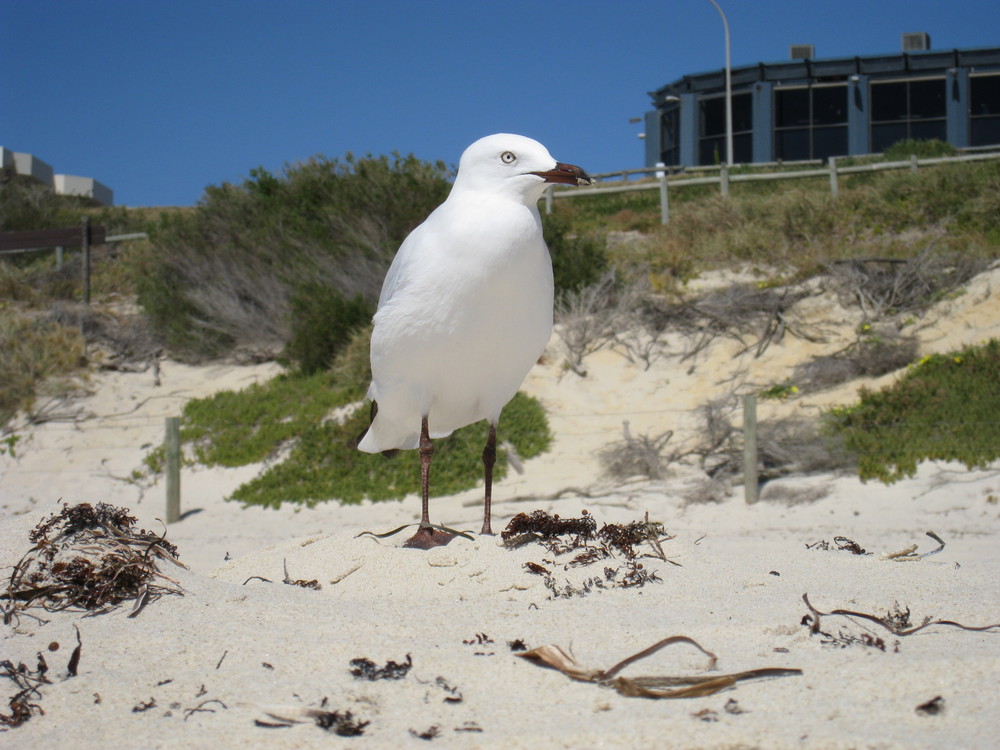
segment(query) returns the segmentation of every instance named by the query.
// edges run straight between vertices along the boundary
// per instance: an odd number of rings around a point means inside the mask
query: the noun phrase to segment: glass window
[[[947,140],[947,135],[946,122],[943,120],[929,120],[927,121],[914,121],[910,123],[910,127],[909,138],[919,140],[930,140],[935,139],[945,141]]]
[[[886,123],[880,124],[872,125],[871,131],[872,135],[871,142],[871,149],[873,153],[883,152],[889,147],[898,141],[903,140],[908,137],[908,129],[906,123]]]
[[[973,117],[985,115],[1000,115],[1000,75],[991,75],[987,76],[971,76],[970,81],[970,112]]]
[[[680,164],[679,143],[679,108],[675,106],[664,111],[660,118],[661,134],[661,152],[660,161],[669,166],[674,166]]]
[[[907,119],[906,82],[894,82],[890,83],[871,83],[871,116],[873,121],[882,121]]]
[[[722,164],[726,159],[726,142],[725,95],[701,99],[699,103],[699,146],[698,163],[702,165]],[[738,93],[732,95],[733,162],[743,163],[752,161],[752,101],[750,93]]]
[[[699,156],[698,161],[699,165],[707,165],[720,164],[725,161],[726,151],[725,137],[713,137],[711,138],[702,138],[699,142]]]
[[[871,147],[873,152],[881,152],[900,140],[908,139],[925,140],[936,139],[947,140],[946,113],[946,83],[944,78],[928,79],[887,82],[873,82],[870,89],[872,102]]]
[[[811,158],[816,159],[826,159],[832,156],[842,156],[848,154],[848,132],[846,126],[831,126],[827,127],[816,128],[812,131],[813,135],[813,140]]]
[[[805,88],[798,89],[778,90],[775,93],[775,127],[787,127],[808,125],[810,120],[809,105],[809,89]]]
[[[976,146],[982,146],[1000,144],[1000,117],[990,118],[974,119],[971,123],[971,145]]]
[[[751,96],[748,92],[744,94],[734,94],[732,98],[732,107],[733,129],[734,133],[739,133],[752,130],[753,125]]]
[[[936,80],[922,80],[909,82],[909,119],[943,118],[946,114],[945,93],[945,86],[943,78]]]
[[[843,84],[796,88],[776,89],[775,94],[775,157],[780,160],[789,161],[819,159],[847,154],[847,87]]]
[[[847,123],[847,86],[825,86],[812,89],[812,124],[825,125]]]
[[[718,97],[714,98],[701,100],[700,104],[701,110],[701,136],[712,136],[720,134],[725,134],[726,130],[725,109],[725,102],[724,97]]]
[[[970,145],[977,146],[1000,144],[1000,75],[975,75],[970,77]]]
[[[811,156],[809,132],[808,127],[776,131],[775,156],[778,160],[789,161],[808,160]]]

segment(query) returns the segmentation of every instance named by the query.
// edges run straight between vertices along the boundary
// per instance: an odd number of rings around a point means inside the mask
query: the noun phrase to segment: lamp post
[[[708,0],[718,11],[723,21],[725,40],[725,85],[726,147],[726,166],[733,166],[733,136],[732,113],[731,68],[730,33],[728,22],[725,14],[716,0]]]

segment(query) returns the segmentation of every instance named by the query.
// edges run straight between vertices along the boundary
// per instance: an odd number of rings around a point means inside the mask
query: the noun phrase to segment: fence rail
[[[669,190],[692,186],[718,184],[723,195],[728,195],[731,183],[756,182],[827,177],[833,198],[839,196],[839,176],[844,175],[904,169],[916,172],[919,168],[942,164],[994,160],[1000,159],[1000,151],[974,151],[955,156],[923,158],[912,156],[905,161],[873,162],[841,166],[840,162],[849,157],[831,157],[826,166],[813,169],[805,168],[779,172],[766,172],[754,174],[733,173],[727,165],[718,166],[719,175],[688,177],[692,171],[705,171],[716,168],[688,168],[680,173],[678,168],[661,165],[600,174],[597,178],[619,176],[625,184],[566,189],[556,189],[551,185],[546,189],[545,198],[546,212],[551,213],[555,199],[568,199],[645,190],[660,190],[661,224],[669,223]],[[821,166],[823,162],[812,160],[803,162],[789,162],[751,165],[757,167]],[[627,177],[640,174],[653,174],[655,179],[630,182]]]

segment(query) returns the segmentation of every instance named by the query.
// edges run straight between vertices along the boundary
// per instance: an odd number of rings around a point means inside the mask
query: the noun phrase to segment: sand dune
[[[332,743],[379,747],[438,745],[458,747],[895,748],[995,748],[1000,635],[938,624],[905,636],[855,616],[823,616],[820,633],[810,633],[803,594],[821,612],[842,609],[898,618],[908,609],[911,627],[930,617],[978,627],[1000,622],[1000,473],[925,462],[915,478],[887,487],[832,474],[787,477],[767,484],[760,503],[747,506],[738,486],[720,503],[689,503],[684,496],[704,477],[694,464],[673,466],[666,479],[611,483],[602,477],[596,451],[619,436],[626,419],[633,434],[675,431],[674,442],[693,439],[695,407],[742,381],[760,387],[786,381],[796,364],[844,345],[857,322],[829,301],[813,299],[789,311],[797,322],[829,329],[823,343],[786,335],[758,359],[735,356],[737,345],[720,340],[692,361],[662,358],[646,371],[608,349],[587,358],[587,378],[563,372],[557,341],[524,386],[546,406],[556,438],[553,449],[496,487],[494,527],[501,530],[515,513],[540,509],[569,519],[587,510],[600,525],[650,519],[665,524],[664,559],[639,560],[655,579],[640,587],[603,587],[629,564],[622,554],[585,566],[567,567],[574,554],[557,555],[536,543],[509,550],[496,538],[460,539],[428,553],[400,548],[401,539],[356,535],[417,520],[419,501],[265,510],[225,502],[226,495],[261,468],[185,470],[182,480],[184,518],[166,531],[189,569],[161,566],[185,591],[155,600],[132,619],[129,606],[98,616],[30,609],[45,625],[21,612],[3,630],[0,659],[34,668],[41,652],[51,669],[32,701],[45,712],[0,735],[0,745],[14,747],[328,747]],[[64,419],[24,429],[15,457],[0,456],[0,562],[6,573],[29,548],[28,531],[64,502],[106,502],[131,509],[145,528],[159,530],[165,489],[128,481],[149,447],[162,441],[164,416],[178,413],[186,399],[271,378],[276,366],[194,368],[166,361],[158,388],[150,374],[98,373],[87,384],[91,393],[59,406]],[[606,686],[580,682],[515,656],[509,643],[566,647],[585,668],[604,669],[668,636],[686,635],[717,656],[716,672],[694,646],[676,643],[626,668],[621,675],[716,675],[771,667],[802,672],[747,681],[706,697],[663,699],[627,697]],[[1000,337],[1000,269],[994,269],[924,316],[918,327],[922,355]],[[888,376],[760,407],[764,413],[815,413],[820,406],[850,401],[859,386],[891,382]],[[453,527],[476,529],[480,490],[434,500],[434,519]],[[368,681],[351,676],[351,660],[413,665],[403,679]],[[309,714],[335,711],[365,725],[356,739],[332,737]],[[77,676],[66,677],[78,627],[81,646]],[[0,714],[18,688],[0,678]],[[850,538],[871,554],[859,555],[840,548],[836,537]],[[915,560],[885,556],[917,544]],[[551,583],[524,567],[530,562],[551,572]],[[290,581],[317,582],[319,590],[282,583],[286,568]]]

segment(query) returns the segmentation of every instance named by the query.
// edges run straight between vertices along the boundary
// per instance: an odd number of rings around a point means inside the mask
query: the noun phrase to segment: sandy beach
[[[494,530],[502,530],[514,515],[539,510],[569,518],[593,517],[598,526],[646,520],[663,523],[662,554],[638,558],[649,578],[642,586],[614,586],[631,563],[621,551],[589,564],[570,565],[579,550],[558,554],[536,541],[510,549],[497,537],[460,538],[431,552],[403,549],[403,535],[382,539],[368,535],[418,520],[419,501],[245,509],[225,498],[263,467],[185,469],[182,475],[182,520],[165,529],[187,569],[162,562],[159,569],[184,591],[153,600],[134,618],[129,604],[97,616],[32,608],[11,616],[0,641],[0,659],[34,668],[43,653],[49,672],[30,701],[40,709],[21,725],[0,733],[0,746],[31,748],[351,747],[574,748],[994,748],[1000,720],[1000,628],[977,631],[940,623],[907,633],[930,619],[981,627],[1000,623],[1000,466],[973,472],[958,464],[923,463],[916,477],[888,486],[841,474],[794,475],[764,484],[759,503],[747,505],[737,484],[715,502],[692,502],[706,476],[694,462],[672,465],[664,478],[610,481],[603,474],[597,452],[620,437],[626,420],[633,435],[675,432],[672,445],[694,438],[697,406],[741,383],[747,391],[788,380],[797,363],[844,348],[860,320],[825,299],[808,298],[789,311],[796,323],[825,331],[821,342],[786,335],[755,359],[730,340],[718,340],[692,361],[663,356],[646,369],[608,348],[586,358],[587,377],[565,371],[557,338],[524,385],[548,411],[555,445],[495,487]],[[166,489],[132,479],[149,449],[163,441],[163,417],[179,414],[186,400],[268,379],[280,371],[278,365],[192,367],[165,360],[156,386],[152,373],[94,372],[81,395],[53,407],[52,421],[22,428],[14,456],[0,454],[0,561],[5,577],[32,546],[27,533],[64,503],[101,502],[130,509],[140,526],[162,534]],[[600,672],[670,636],[686,636],[717,657],[715,663],[689,642],[675,643],[625,667],[619,676],[706,677],[774,669],[698,698],[654,698],[623,695],[611,685],[577,680],[518,656],[520,647],[562,646],[584,668]],[[927,313],[918,328],[921,356],[1000,337],[1000,269],[994,268]],[[899,375],[891,374],[761,405],[761,415],[814,414],[822,407],[853,401],[860,386],[880,387]],[[482,490],[432,500],[433,519],[456,529],[477,529]],[[399,665],[400,679],[367,679],[351,675],[354,660]],[[12,680],[0,679],[0,714],[18,689]],[[318,724],[350,713],[344,737]],[[825,613],[843,609],[893,621],[895,631],[866,618]],[[77,674],[67,674],[79,633]],[[866,554],[853,554],[844,540],[854,541]],[[637,554],[659,554],[647,543]]]

